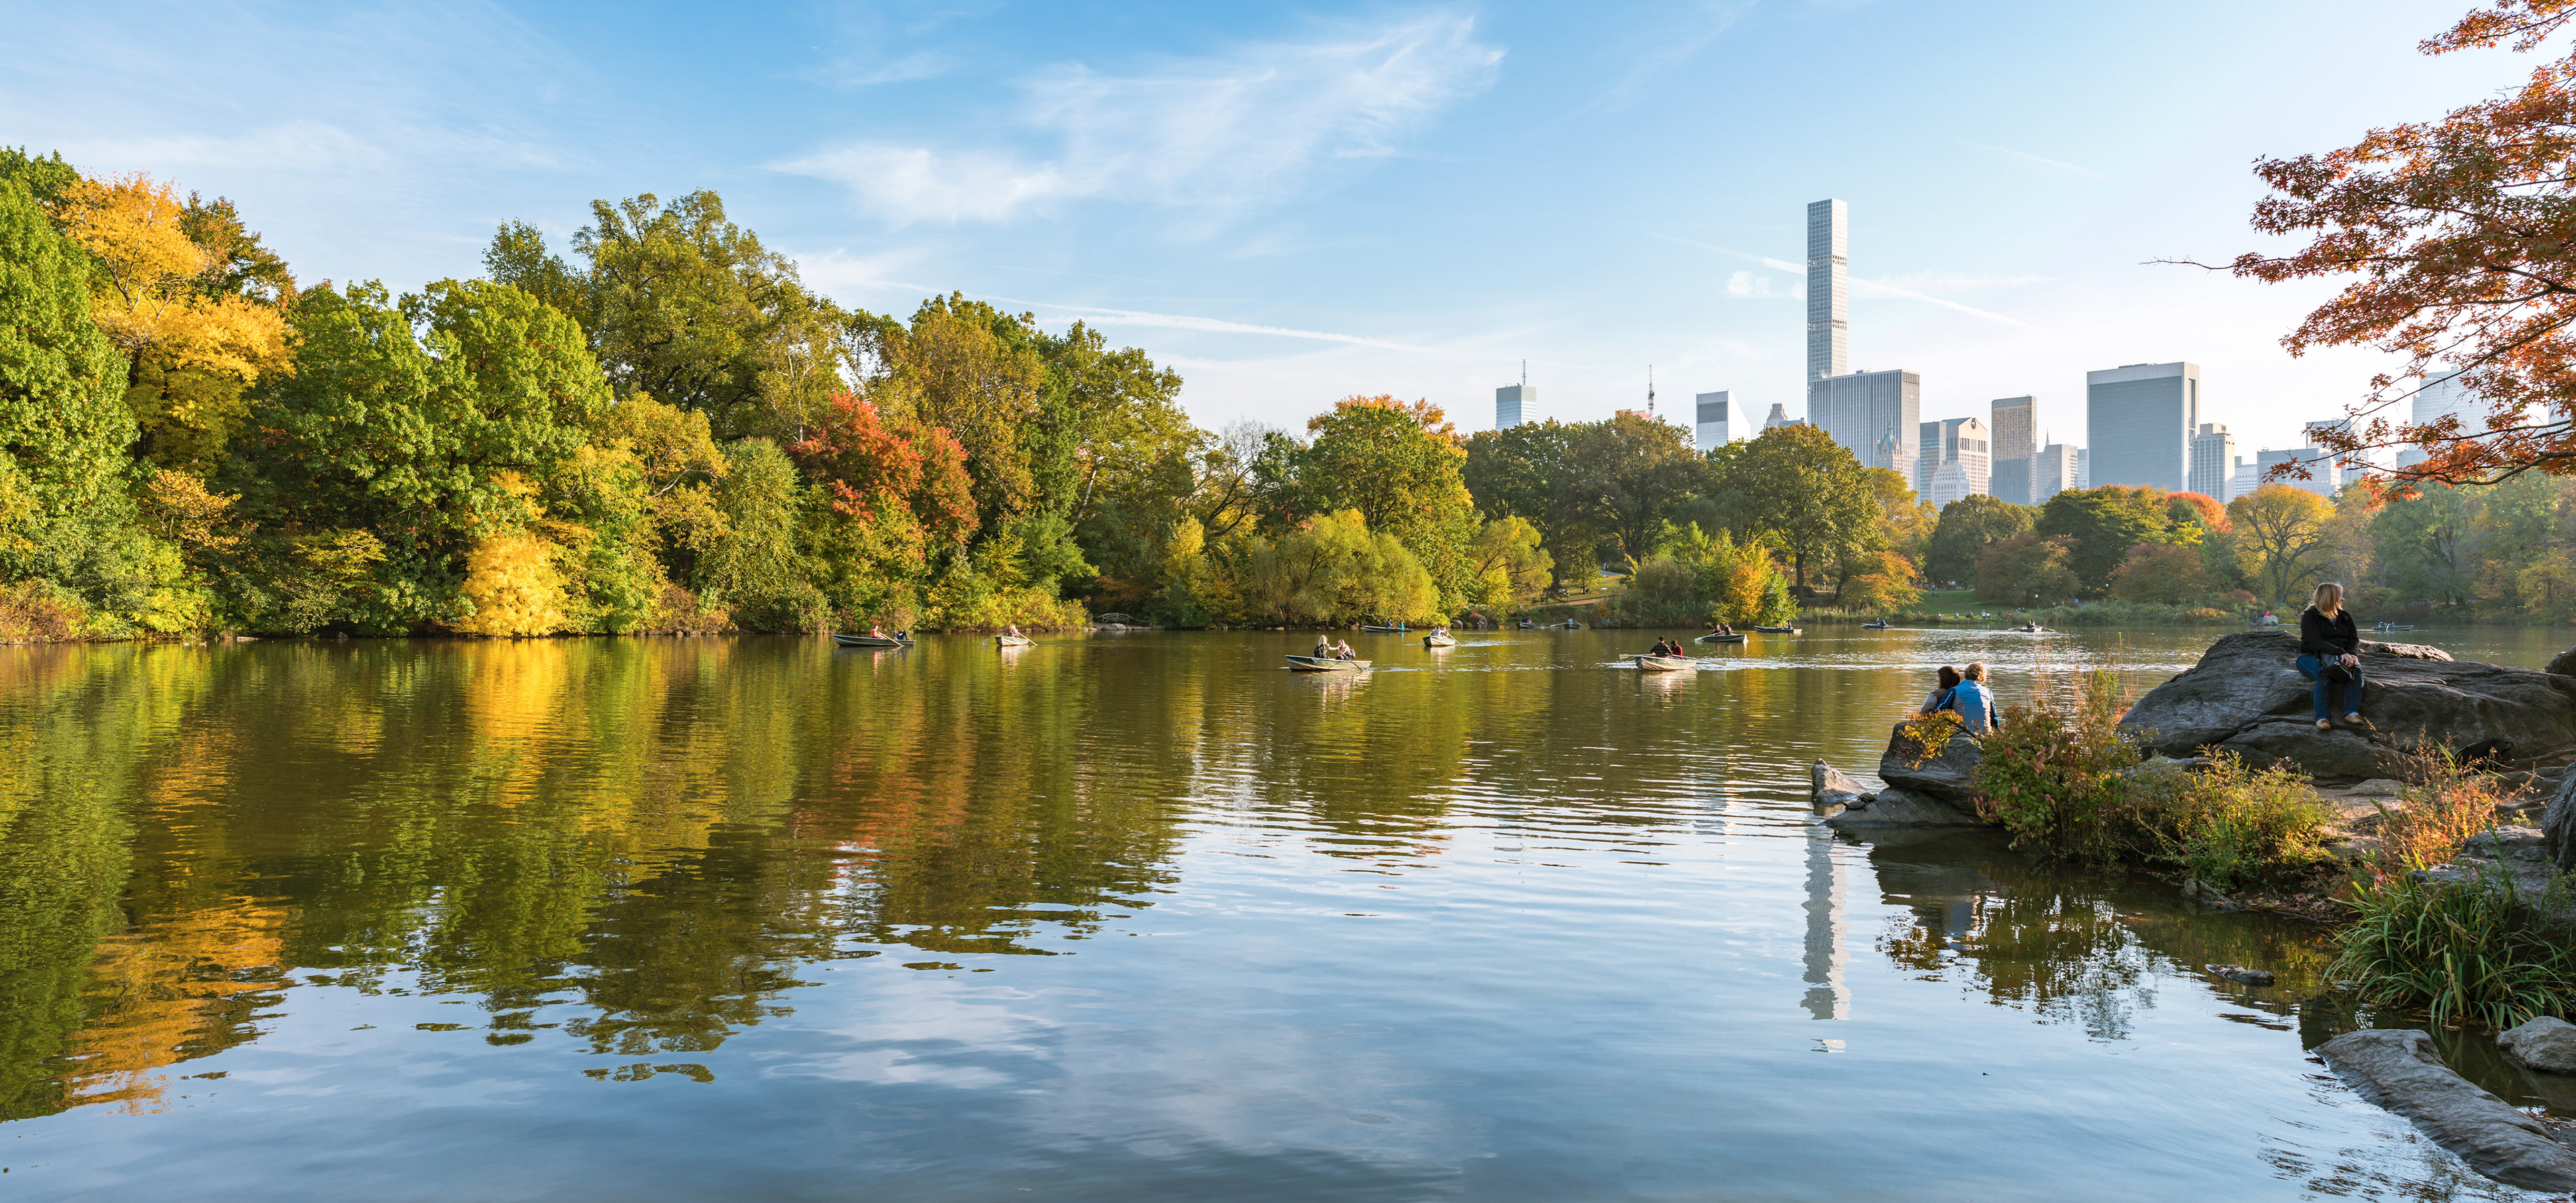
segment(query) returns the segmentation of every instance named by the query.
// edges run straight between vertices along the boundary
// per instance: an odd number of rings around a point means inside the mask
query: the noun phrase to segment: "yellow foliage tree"
[[[131,361],[127,402],[134,409],[151,452],[165,462],[199,462],[219,450],[248,411],[242,395],[262,378],[292,370],[286,326],[280,305],[212,287],[228,266],[224,256],[193,241],[186,226],[191,212],[172,185],[135,174],[75,181],[53,208],[54,222],[93,259],[91,317]]]
[[[468,576],[459,592],[474,605],[474,613],[450,625],[460,632],[493,636],[545,635],[564,628],[564,582],[556,563],[558,549],[551,541],[529,534],[507,534],[479,538],[468,555]]]
[[[2268,483],[2228,504],[2227,512],[2234,530],[2240,567],[2268,590],[2267,599],[2280,604],[2296,600],[2303,584],[2324,567],[2331,549],[2330,528],[2335,512],[2333,505],[2313,492],[2278,483]]]

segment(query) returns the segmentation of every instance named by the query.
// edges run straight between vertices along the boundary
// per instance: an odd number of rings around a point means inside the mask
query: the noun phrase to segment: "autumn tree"
[[[173,185],[137,174],[96,180],[81,177],[62,189],[51,210],[57,226],[90,255],[92,318],[129,359],[126,402],[137,416],[146,452],[161,462],[205,469],[248,413],[244,395],[264,378],[290,370],[290,353],[282,304],[294,291],[282,265],[243,229],[229,202],[182,201]]]
[[[1675,502],[1704,488],[1705,464],[1690,445],[1687,430],[1631,412],[1622,412],[1602,421],[1577,427],[1567,444],[1556,519],[1578,529],[1598,532],[1630,563],[1647,553]]]
[[[2197,549],[2189,545],[2138,544],[2110,576],[2108,594],[2127,601],[2174,604],[2201,600],[2215,591]]]
[[[2333,456],[2402,444],[2421,445],[2429,454],[2421,463],[2384,471],[2406,482],[2491,483],[2534,468],[2576,473],[2576,241],[2566,234],[2576,223],[2576,53],[2538,64],[2522,87],[2430,120],[2372,130],[2348,148],[2257,163],[2256,173],[2272,191],[2252,215],[2257,232],[2305,241],[2286,255],[2249,252],[2233,261],[2234,274],[2263,281],[2336,280],[2343,287],[2281,340],[2294,356],[2319,347],[2356,345],[2406,357],[2406,367],[2374,377],[2370,394],[2348,407],[2350,427],[2318,434],[2318,445]],[[2509,45],[2517,52],[2536,51],[2559,35],[2576,14],[2568,0],[2496,0],[2418,46],[2428,56]],[[2415,424],[2400,406],[2433,375],[2452,370],[2487,412]]]
[[[1370,530],[1391,536],[1412,551],[1449,601],[1462,602],[1469,590],[1468,549],[1480,526],[1472,497],[1463,481],[1464,441],[1438,406],[1381,396],[1349,397],[1307,423],[1312,439],[1295,455],[1297,510],[1306,514],[1357,511]]]
[[[2244,570],[2262,584],[2267,601],[2283,604],[2294,600],[2305,582],[2322,566],[2329,548],[2328,526],[2335,513],[2332,504],[2310,491],[2277,483],[2268,483],[2228,504]]]
[[[1485,522],[1469,551],[1473,584],[1470,601],[1500,612],[1529,605],[1546,592],[1553,582],[1553,562],[1535,526],[1520,517],[1504,517]]]
[[[813,425],[809,437],[787,450],[803,465],[827,502],[812,538],[823,553],[816,558],[817,583],[832,604],[853,619],[873,619],[908,625],[923,606],[922,585],[931,579],[941,557],[962,551],[978,527],[978,510],[966,468],[967,452],[949,432],[908,419],[886,417],[871,403],[844,394]]]

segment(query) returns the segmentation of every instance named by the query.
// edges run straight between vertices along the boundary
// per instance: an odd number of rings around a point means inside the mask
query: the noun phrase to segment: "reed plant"
[[[2465,883],[2425,882],[2403,872],[2356,888],[2354,924],[2343,932],[2329,974],[2348,985],[2364,1005],[2424,1013],[2437,1025],[2503,1030],[2542,1015],[2564,1017],[2576,995],[2576,952],[2564,939],[2569,900],[2564,883],[2554,882],[2541,898],[2523,896],[2500,868]]]

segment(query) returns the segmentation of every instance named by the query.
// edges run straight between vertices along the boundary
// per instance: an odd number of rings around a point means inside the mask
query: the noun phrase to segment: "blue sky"
[[[1696,392],[1726,388],[1757,417],[1775,400],[1801,411],[1803,205],[1833,195],[1852,207],[1853,366],[1922,371],[1926,418],[1985,412],[1991,398],[2032,393],[2059,441],[2082,442],[2084,370],[2179,358],[2203,365],[2205,417],[2234,425],[2244,448],[2295,445],[2299,422],[2338,413],[2381,361],[2358,351],[2289,358],[2276,341],[2325,290],[2264,286],[2151,259],[2222,260],[2260,245],[2246,227],[2256,157],[2332,149],[2371,125],[2432,116],[2521,78],[2530,60],[2498,50],[2424,59],[2412,49],[2466,5],[2380,2],[2104,4],[1786,0],[1706,4],[796,4],[47,4],[0,0],[17,51],[0,70],[0,141],[60,151],[88,170],[145,171],[232,198],[307,280],[380,278],[399,289],[473,272],[494,225],[518,217],[562,237],[585,222],[591,198],[717,188],[731,213],[843,303],[897,314],[952,288],[1062,323],[1083,316],[1183,372],[1188,407],[1209,428],[1244,417],[1290,427],[1352,392],[1431,398],[1475,430],[1526,358],[1542,415],[1584,420],[1641,402],[1649,363],[1670,414]]]

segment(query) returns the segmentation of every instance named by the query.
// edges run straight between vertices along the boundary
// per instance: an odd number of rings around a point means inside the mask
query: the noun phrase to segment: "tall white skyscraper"
[[[1920,449],[1917,490],[1923,500],[1937,507],[1973,494],[1987,494],[1990,486],[1991,444],[1984,424],[1972,416],[1920,423],[1919,431]]]
[[[1848,310],[1847,249],[1847,207],[1844,201],[1826,199],[1807,206],[1807,377],[1810,381],[1842,375],[1846,371]],[[1815,410],[1809,409],[1809,421],[1815,420]]]
[[[2088,450],[2092,452],[2087,487],[2115,485],[2150,486],[2168,491],[2186,491],[2189,483],[2190,443],[2198,427],[2199,367],[2186,361],[2160,364],[2135,364],[2087,373]]]
[[[2190,445],[2189,490],[2225,502],[2235,458],[2234,438],[2224,424],[2202,423]]]
[[[1512,428],[1523,423],[1526,410],[1534,406],[1537,399],[1535,387],[1524,383],[1502,386],[1496,390],[1496,407],[1495,428],[1499,430]]]
[[[1696,394],[1696,407],[1695,446],[1703,454],[1730,441],[1732,436],[1731,405],[1727,391]]]
[[[1919,453],[1920,374],[1902,370],[1856,372],[1809,381],[1806,421],[1819,427],[1867,466],[1891,469],[1914,481]]]

